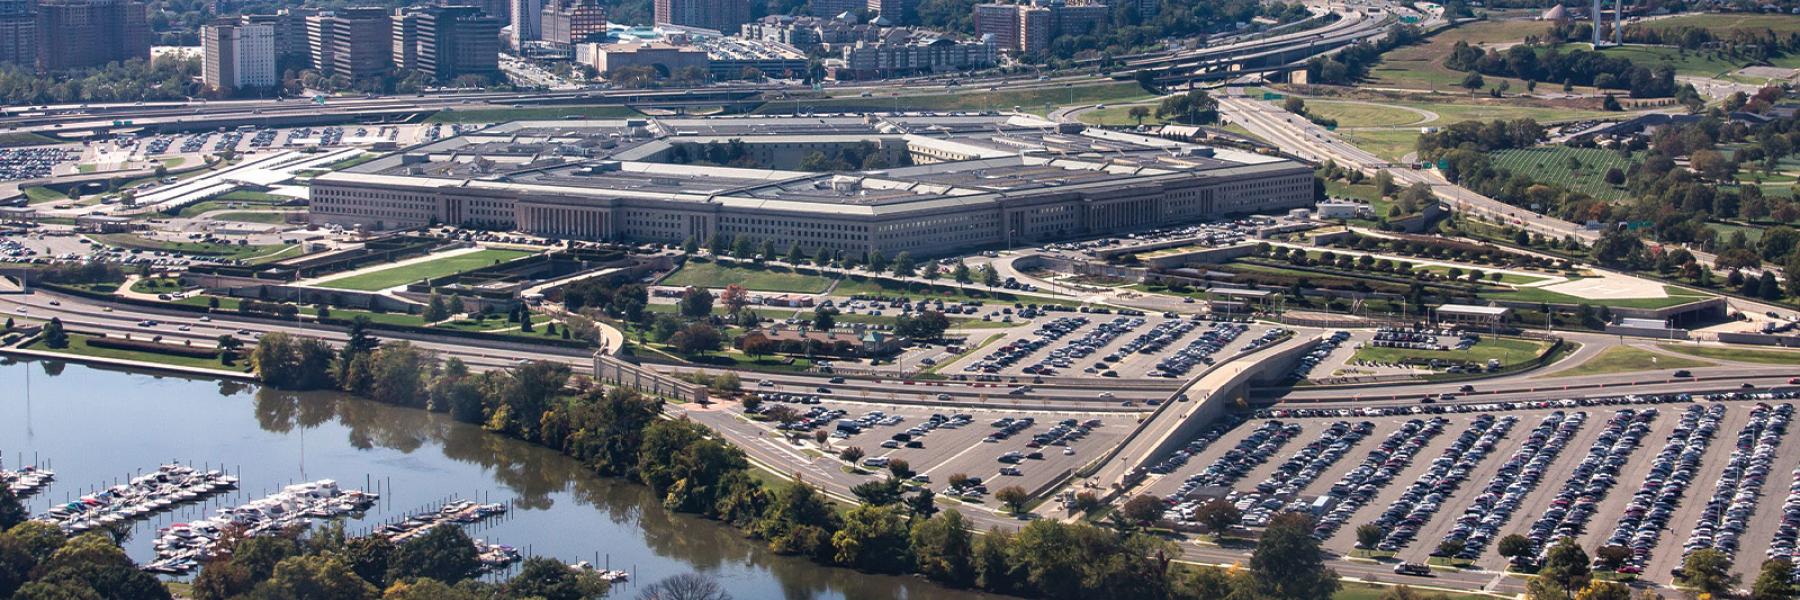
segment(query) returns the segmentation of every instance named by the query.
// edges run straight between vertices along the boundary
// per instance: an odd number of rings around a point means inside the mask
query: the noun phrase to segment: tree
[[[1287,600],[1329,600],[1339,588],[1338,574],[1324,566],[1324,557],[1317,540],[1312,536],[1313,522],[1307,515],[1296,513],[1283,513],[1272,518],[1249,561],[1244,584],[1246,593],[1259,598],[1281,598]]]
[[[58,317],[53,317],[43,328],[41,336],[45,345],[50,348],[56,348],[58,349],[67,347],[69,343],[69,339],[63,324]]]
[[[991,287],[998,287],[1001,283],[1001,279],[996,269],[990,264],[983,266],[981,270],[981,280],[984,286]]]
[[[679,311],[683,316],[696,319],[705,317],[710,315],[713,308],[714,296],[708,289],[696,287],[691,287],[685,290],[679,302]]]
[[[911,252],[903,251],[895,257],[892,266],[892,273],[897,276],[902,277],[910,277],[916,273],[916,264],[910,253]]]
[[[1204,90],[1196,90],[1183,94],[1172,95],[1163,99],[1154,113],[1158,119],[1173,119],[1185,124],[1202,125],[1218,122],[1217,101],[1209,96]]]
[[[954,587],[967,587],[975,583],[975,567],[973,559],[974,540],[967,521],[960,513],[953,509],[948,509],[938,515],[914,522],[910,538],[918,572],[931,580]]]
[[[434,292],[430,297],[427,305],[422,315],[424,320],[428,322],[435,322],[442,321],[450,317],[451,313],[444,297]]]
[[[851,446],[843,449],[839,454],[839,458],[847,462],[854,464],[859,462],[866,454],[864,450],[859,447]]]
[[[911,477],[914,474],[910,466],[910,463],[902,459],[893,459],[888,462],[887,468],[892,476],[898,479],[903,479]]]
[[[1167,507],[1160,498],[1147,494],[1142,494],[1127,500],[1121,508],[1121,515],[1130,522],[1136,524],[1150,524],[1162,518]]]
[[[646,587],[637,596],[637,600],[731,600],[732,598],[714,579],[695,573],[686,573],[668,577]]]
[[[1621,583],[1602,580],[1592,580],[1574,596],[1575,600],[1631,600],[1631,588]]]
[[[1134,120],[1138,126],[1142,126],[1144,120],[1151,115],[1151,111],[1147,106],[1132,106],[1128,111],[1128,116]]]
[[[1602,104],[1602,109],[1608,111],[1622,111],[1623,107],[1612,93],[1607,93],[1603,95]]]
[[[1721,551],[1711,548],[1704,548],[1689,554],[1684,558],[1680,572],[1675,579],[1677,583],[1693,588],[1703,593],[1717,597],[1728,593],[1739,585],[1740,577],[1730,572],[1732,564],[1731,558]]]
[[[378,591],[373,585],[359,577],[335,557],[323,555],[290,557],[277,564],[271,577],[257,585],[253,593],[259,597],[282,598],[315,598],[323,600],[371,600],[377,597]]]
[[[835,316],[837,312],[836,308],[818,307],[813,311],[812,325],[814,329],[821,331],[829,331],[835,327]]]
[[[953,280],[959,284],[959,287],[969,284],[973,281],[973,274],[967,264],[959,260],[953,267],[951,276]]]
[[[1354,532],[1357,542],[1355,547],[1365,549],[1373,549],[1385,535],[1385,530],[1381,527],[1373,523],[1365,523],[1357,527]]]
[[[750,297],[747,288],[738,284],[730,284],[723,291],[719,297],[719,301],[726,307],[728,314],[735,315],[744,310],[750,303]]]
[[[856,507],[845,513],[843,527],[831,536],[837,563],[872,572],[899,573],[911,570],[910,534],[903,519],[890,507],[864,504]]]
[[[893,504],[901,500],[903,495],[899,479],[891,478],[876,480],[871,480],[852,486],[850,491],[858,500],[867,505],[882,506]]]
[[[1794,584],[1794,565],[1787,559],[1772,559],[1763,562],[1759,573],[1752,586],[1750,600],[1789,600],[1800,595],[1800,587]]]
[[[1242,520],[1242,513],[1232,503],[1222,499],[1215,499],[1200,506],[1195,512],[1195,520],[1205,526],[1217,537],[1221,538]]]
[[[473,541],[461,527],[436,527],[419,536],[411,539],[395,548],[387,577],[392,581],[423,577],[451,583],[458,582],[475,575],[480,565]]]
[[[1473,92],[1482,88],[1486,85],[1484,78],[1479,73],[1471,71],[1461,81],[1460,85],[1466,89],[1473,95]]]
[[[1029,495],[1024,488],[1015,485],[1002,488],[995,493],[994,498],[1004,504],[1009,511],[1016,514],[1022,512],[1026,503],[1029,499]]]
[[[1590,562],[1587,553],[1571,539],[1565,539],[1550,548],[1546,554],[1543,565],[1539,570],[1537,579],[1552,591],[1561,593],[1565,598],[1572,598],[1574,593],[1584,587],[1591,579]]]
[[[1607,545],[1596,548],[1595,553],[1595,561],[1600,568],[1611,570],[1615,570],[1621,567],[1632,555],[1631,549],[1616,545]]]
[[[543,557],[530,557],[523,562],[518,573],[505,583],[506,596],[512,598],[541,598],[545,600],[579,600],[602,597],[608,590],[609,584],[595,576],[586,578],[580,577],[567,565],[554,559]]]
[[[722,337],[716,329],[704,323],[693,323],[674,334],[669,341],[671,346],[683,354],[698,355],[718,349],[722,342]]]
[[[1529,538],[1519,534],[1510,534],[1500,539],[1497,543],[1496,550],[1499,555],[1506,558],[1513,558],[1528,555],[1536,548]]]
[[[935,493],[928,487],[921,486],[915,495],[906,498],[905,502],[908,513],[915,518],[922,519],[929,518],[936,514],[939,510],[936,504]]]
[[[0,486],[0,531],[5,531],[29,519],[29,513],[14,492],[6,486]]]
[[[870,270],[877,273],[886,271],[890,262],[880,250],[874,250],[869,252],[866,262]]]

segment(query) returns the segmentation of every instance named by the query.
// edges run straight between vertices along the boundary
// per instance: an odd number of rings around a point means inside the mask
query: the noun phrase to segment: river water
[[[0,455],[8,469],[35,460],[57,471],[55,483],[25,502],[34,513],[172,461],[228,470],[241,477],[240,491],[139,522],[125,546],[135,560],[148,561],[157,529],[211,514],[215,508],[242,503],[296,482],[335,478],[344,488],[368,488],[383,493],[379,505],[346,524],[351,534],[452,499],[510,503],[512,509],[501,518],[469,528],[473,536],[570,562],[584,560],[633,572],[633,580],[612,597],[630,597],[633,588],[675,574],[696,571],[715,578],[737,599],[814,599],[941,598],[967,600],[985,596],[943,588],[916,578],[881,576],[818,566],[805,559],[777,556],[730,527],[663,509],[644,486],[595,476],[557,452],[482,431],[439,414],[378,404],[336,393],[286,393],[241,383],[125,372],[54,361],[0,363]]]

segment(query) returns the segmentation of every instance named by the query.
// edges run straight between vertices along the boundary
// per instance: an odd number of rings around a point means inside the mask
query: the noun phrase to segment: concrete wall
[[[1749,344],[1788,347],[1800,347],[1800,336],[1792,335],[1775,335],[1756,333],[1744,333],[1722,332],[1717,334],[1718,341],[1728,343]]]
[[[1255,244],[1246,243],[1226,247],[1197,249],[1192,251],[1168,254],[1154,257],[1139,257],[1149,268],[1159,269],[1175,268],[1190,264],[1213,264],[1222,263],[1235,259],[1253,255],[1256,248]]]

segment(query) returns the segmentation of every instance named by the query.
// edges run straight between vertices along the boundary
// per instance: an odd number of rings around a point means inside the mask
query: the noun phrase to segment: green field
[[[381,290],[424,280],[447,276],[535,254],[527,251],[500,249],[482,249],[477,251],[373,271],[317,284],[319,287],[368,291]]]
[[[1745,60],[1734,59],[1712,52],[1692,51],[1684,52],[1679,48],[1640,46],[1623,46],[1602,49],[1602,53],[1608,56],[1626,58],[1637,64],[1652,68],[1666,64],[1675,68],[1678,74],[1700,76],[1716,76],[1736,70],[1750,63]]]
[[[267,193],[248,190],[236,190],[216,197],[212,200],[228,202],[269,203],[277,204],[287,202],[292,198]]]
[[[27,197],[29,204],[34,204],[54,202],[69,200],[69,197],[65,194],[56,190],[41,186],[26,187],[22,191]]]
[[[683,287],[720,288],[735,284],[756,291],[817,294],[824,291],[831,283],[828,278],[817,275],[801,274],[784,267],[760,267],[739,266],[691,260],[681,268],[662,281],[662,285]]]
[[[1394,49],[1383,55],[1383,60],[1371,70],[1369,83],[1374,86],[1429,90],[1456,91],[1465,74],[1449,69],[1441,63],[1448,56],[1457,41],[1465,41],[1473,45],[1506,42],[1518,42],[1531,35],[1543,36],[1548,33],[1551,24],[1539,21],[1481,21],[1444,30],[1419,44]],[[1512,89],[1521,92],[1525,91],[1523,81],[1512,81]],[[1489,85],[1496,85],[1501,78],[1489,78]]]
[[[1694,346],[1675,344],[1658,345],[1663,350],[1711,359],[1738,362],[1795,366],[1800,364],[1800,351],[1762,350],[1732,347]]]
[[[58,140],[34,133],[26,132],[5,132],[0,134],[0,147],[12,147],[45,145],[58,144]]]
[[[1718,34],[1728,34],[1734,29],[1757,30],[1771,30],[1780,37],[1790,33],[1800,32],[1800,20],[1788,15],[1747,13],[1712,13],[1683,15],[1647,21],[1636,24],[1628,25],[1627,29],[1640,27],[1652,30],[1665,30],[1690,27],[1703,28]]]
[[[426,123],[493,123],[517,120],[555,120],[570,116],[599,119],[641,117],[642,113],[625,106],[615,105],[573,105],[533,108],[481,108],[448,110],[437,112],[427,119]]]
[[[1712,363],[1669,355],[1661,354],[1626,346],[1611,346],[1587,361],[1568,369],[1547,375],[1546,377],[1567,377],[1667,369],[1676,369],[1712,366]]]
[[[1306,111],[1312,115],[1336,120],[1339,127],[1347,128],[1360,127],[1386,127],[1419,125],[1432,119],[1429,115],[1402,108],[1398,105],[1356,102],[1321,100],[1306,100]]]
[[[24,348],[67,355],[147,362],[176,366],[214,369],[235,370],[231,366],[223,365],[218,359],[207,359],[152,352],[88,346],[90,336],[72,333],[68,335],[69,343],[65,348],[50,348],[37,341],[27,344]]]
[[[1122,103],[1152,100],[1153,96],[1134,83],[1110,83],[1072,87],[1054,86],[1034,89],[989,91],[984,87],[966,87],[911,95],[904,92],[899,97],[877,94],[867,98],[855,96],[820,99],[800,99],[768,102],[754,112],[784,114],[800,111],[823,112],[849,112],[909,110],[962,111],[1010,110],[1015,106],[1024,111],[1042,113],[1046,107],[1101,103]]]
[[[1497,359],[1504,367],[1520,364],[1536,359],[1550,346],[1547,342],[1521,339],[1486,337],[1467,350],[1436,351],[1366,346],[1356,350],[1353,359],[1386,363],[1400,363],[1409,360],[1444,360],[1465,361],[1485,364],[1489,359]]]
[[[1615,201],[1625,199],[1626,193],[1622,186],[1613,186],[1604,181],[1605,173],[1612,168],[1617,168],[1622,172],[1628,171],[1633,162],[1622,157],[1615,151],[1593,148],[1576,148],[1564,146],[1545,146],[1532,148],[1503,150],[1490,153],[1495,165],[1516,174],[1526,174],[1539,182],[1554,184],[1604,200]],[[1579,166],[1569,163],[1573,158]]]
[[[1337,132],[1339,137],[1364,150],[1391,161],[1400,161],[1405,155],[1416,151],[1417,141],[1420,134],[1417,129],[1406,129],[1386,130],[1367,129],[1363,130],[1346,130]]]
[[[1116,126],[1134,126],[1139,124],[1138,120],[1131,117],[1129,113],[1132,107],[1127,105],[1122,105],[1081,112],[1078,116],[1079,120],[1086,124]],[[1141,122],[1147,125],[1166,124],[1168,121],[1154,117],[1155,105],[1145,105],[1152,113]]]
[[[249,223],[268,224],[286,224],[288,216],[295,213],[291,212],[269,211],[236,211],[217,214],[211,218],[218,220]]]
[[[1664,286],[1666,292],[1669,296],[1661,298],[1622,298],[1592,299],[1579,297],[1539,288],[1520,288],[1510,291],[1487,292],[1480,295],[1483,299],[1506,301],[1533,302],[1570,305],[1585,304],[1632,308],[1661,308],[1680,305],[1712,297],[1673,286]]]

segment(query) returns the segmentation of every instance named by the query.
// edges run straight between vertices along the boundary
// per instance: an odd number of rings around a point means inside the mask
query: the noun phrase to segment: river
[[[736,599],[816,599],[937,598],[968,600],[987,596],[944,588],[913,577],[881,576],[818,566],[805,559],[778,556],[729,526],[664,510],[644,486],[595,476],[557,452],[490,433],[435,413],[384,405],[335,393],[287,393],[236,382],[143,374],[54,361],[0,363],[0,454],[9,468],[34,459],[57,472],[55,483],[25,502],[35,512],[172,461],[226,469],[242,477],[239,492],[139,521],[125,547],[140,563],[152,557],[151,544],[158,528],[208,515],[217,507],[238,504],[294,482],[333,478],[346,488],[369,487],[383,494],[379,505],[346,524],[352,534],[454,498],[509,503],[513,509],[494,521],[470,527],[471,535],[570,562],[585,560],[632,572],[635,577],[612,597],[629,597],[633,588],[676,574],[695,571],[717,579]]]

